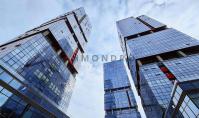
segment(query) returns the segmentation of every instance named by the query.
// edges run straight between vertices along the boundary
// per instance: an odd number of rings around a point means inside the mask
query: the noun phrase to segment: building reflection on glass
[[[67,13],[49,21],[43,24],[8,42],[0,46],[0,92],[0,116],[7,118],[7,117],[12,118],[36,118],[47,118],[51,117],[64,118],[69,117],[66,115],[69,104],[76,80],[75,77],[78,72],[80,61],[75,61],[76,56],[84,54],[85,45],[88,41],[90,33],[91,27],[87,16],[83,8],[80,8],[73,11]]]

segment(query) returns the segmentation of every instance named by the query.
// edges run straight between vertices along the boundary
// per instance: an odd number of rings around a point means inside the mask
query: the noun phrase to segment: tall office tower
[[[137,106],[134,95],[131,88],[125,67],[123,61],[124,60],[119,60],[110,62],[104,64],[104,69],[103,67],[104,73],[104,89],[105,93],[104,97],[105,101],[105,109],[106,113],[105,118],[140,118],[140,115],[138,111],[137,110]]]
[[[143,15],[136,18],[131,17],[121,20],[117,22],[118,33],[120,38],[121,46],[123,51],[126,56],[128,64],[134,83],[141,98],[144,109],[147,117],[149,118],[172,117],[199,117],[199,53],[199,41],[183,33],[172,28],[169,28],[165,25],[153,19]]]
[[[49,21],[31,30],[4,44],[0,46],[0,117],[4,118],[17,118],[21,117],[26,118],[48,118],[52,117],[63,118],[67,118],[66,112],[71,97],[75,82],[75,76],[78,72],[78,65],[81,63],[75,58],[82,55],[90,33],[91,26],[88,20],[88,17],[82,7],[73,11],[67,13]]]

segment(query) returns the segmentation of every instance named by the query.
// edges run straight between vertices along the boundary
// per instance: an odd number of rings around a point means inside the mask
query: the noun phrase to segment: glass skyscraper
[[[104,89],[105,93],[104,98],[105,109],[106,113],[105,118],[140,118],[140,115],[138,111],[137,110],[137,105],[135,99],[135,97],[132,91],[131,87],[127,74],[123,61],[124,60],[116,60],[118,61],[114,61],[106,63],[105,63],[103,68],[104,74]]]
[[[70,99],[73,91],[74,85],[76,80],[75,77],[78,72],[78,68],[80,63],[75,57],[80,56],[84,53],[85,45],[88,41],[89,36],[91,28],[91,25],[85,12],[83,8],[80,8],[62,15],[45,23],[40,25],[40,26],[28,31],[12,40],[0,46],[0,117],[3,118],[46,118],[54,117],[59,118],[69,118],[66,114]]]
[[[192,118],[199,117],[199,41],[179,31],[172,28],[168,28],[165,24],[159,22],[147,16],[143,15],[135,18],[131,17],[116,22],[122,50],[127,59],[128,67],[130,70],[134,83],[141,98],[143,107],[147,117],[150,118],[159,118],[163,117],[167,118],[174,117],[179,117]]]

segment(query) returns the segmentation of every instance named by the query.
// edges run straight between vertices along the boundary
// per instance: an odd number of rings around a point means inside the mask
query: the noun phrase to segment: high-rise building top
[[[160,22],[145,15],[140,15],[142,16],[137,17],[137,19],[147,26],[151,28],[155,28],[153,29],[157,28],[166,27],[166,25]]]
[[[122,60],[120,60],[116,61],[107,63],[104,64],[104,83],[105,81],[104,86],[105,90],[114,89],[120,88],[123,87],[129,87],[130,85],[126,71],[124,66],[122,62]]]
[[[124,60],[116,60],[118,61],[109,62],[104,64],[104,89],[105,93],[104,97],[105,109],[106,113],[105,118],[111,118],[115,117],[122,118],[140,118],[140,115],[138,111],[137,110],[137,104],[135,100],[135,97],[132,91],[127,74],[123,61]]]
[[[199,106],[197,102],[199,93],[198,91],[199,81],[198,77],[199,73],[198,69],[199,63],[198,52],[199,54],[199,41],[183,33],[172,28],[167,28],[167,26],[153,19],[143,15],[136,18],[131,17],[126,19],[121,20],[117,22],[117,27],[122,49],[124,54],[127,58],[128,66],[130,70],[134,83],[141,98],[144,109],[147,117],[159,118],[160,117],[198,117],[199,113]]]
[[[151,30],[157,31],[158,30],[164,29],[167,26],[147,16],[143,15],[136,18],[132,17],[131,17],[124,19],[121,20],[116,22],[118,28],[118,32],[120,36],[127,39],[137,37],[141,35],[147,34],[151,32]]]
[[[83,8],[80,8],[73,11],[67,13],[49,21],[35,28],[0,46],[0,95],[1,117],[47,117],[45,118],[54,117],[63,118],[68,117],[66,114],[70,99],[73,91],[74,85],[76,80],[75,77],[78,72],[78,68],[80,63],[76,58],[84,53],[85,49],[85,45],[88,41],[91,28],[88,17]]]
[[[126,37],[137,34],[143,32],[149,31],[151,29],[138,20],[131,17],[126,19],[119,21],[121,22],[117,22],[117,25],[120,32],[122,36],[122,37]]]

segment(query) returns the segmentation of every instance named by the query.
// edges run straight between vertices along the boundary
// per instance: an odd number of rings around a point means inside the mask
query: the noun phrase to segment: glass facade
[[[170,109],[168,111],[176,111],[172,114],[177,114],[181,117],[190,118],[194,117],[198,117],[199,111],[198,97],[199,93],[197,92],[199,89],[198,84],[199,86],[198,73],[199,73],[198,69],[199,63],[198,65],[199,59],[199,55],[195,54],[197,55],[191,55],[183,58],[175,59],[169,61],[165,61],[164,63],[175,76],[177,81],[176,82],[173,92],[172,100],[168,109]],[[168,112],[167,112],[166,116],[167,114],[169,117],[170,113]]]
[[[145,57],[159,54],[167,52],[181,49],[197,45],[199,45],[199,41],[194,39],[189,36],[178,31],[174,29],[165,29],[165,30],[157,32],[143,36],[126,41],[130,52],[136,59]]]
[[[151,26],[155,28],[158,28],[166,26],[165,25],[156,20],[144,15],[140,15],[142,16],[137,17],[142,20]]]
[[[57,22],[53,24],[50,28],[50,30],[55,38],[57,39],[59,44],[63,49],[68,56],[69,57],[71,58],[75,49],[77,48],[77,45],[74,39],[67,26],[64,20]]]
[[[60,118],[65,118],[69,117],[66,115],[70,100],[74,87],[76,81],[75,77],[77,73],[80,62],[76,60],[77,55],[81,55],[84,51],[78,49],[85,46],[86,40],[83,36],[85,32],[81,32],[82,26],[85,26],[91,28],[89,23],[81,26],[82,20],[89,20],[84,18],[88,16],[83,11],[84,15],[83,16],[74,14],[79,10],[84,11],[83,7],[72,12],[70,12],[64,15],[43,24],[41,26],[29,31],[15,39],[1,46],[0,57],[0,92],[1,90],[0,99],[1,117],[13,117],[36,118],[34,117],[43,118],[55,117]],[[81,21],[74,19],[69,21],[77,23],[75,28],[79,31],[73,34],[72,30],[76,30],[72,27],[71,29],[72,24],[67,24],[67,16],[78,17]],[[84,44],[79,45],[79,42],[84,42]]]
[[[187,118],[199,117],[198,114],[198,90],[199,82],[198,84],[199,77],[198,72],[199,60],[198,56],[199,46],[199,41],[181,32],[171,28],[167,28],[167,26],[147,16],[143,15],[136,18],[131,17],[132,21],[130,22],[126,20],[130,18],[129,18],[118,21],[117,24],[121,44],[124,54],[127,58],[128,66],[132,75],[137,91],[141,98],[143,107],[148,118],[172,117]],[[140,25],[140,27],[147,27],[149,30],[140,30],[137,25]],[[132,26],[132,29],[137,30],[133,32],[125,25]],[[130,32],[127,37],[126,32]],[[125,30],[129,30],[125,32]]]
[[[199,117],[199,93],[197,92],[199,89],[198,84],[199,86],[199,81],[198,80],[194,81],[180,82],[176,81],[174,89],[172,93],[172,98],[170,102],[170,104],[166,113],[166,116],[169,117],[175,116],[176,114],[181,118],[194,118]]]
[[[175,59],[167,61],[164,62],[165,66],[175,75],[176,79],[180,82],[192,80],[197,80],[199,76],[199,55],[197,54],[195,55],[190,55],[188,56],[183,58]]]
[[[117,60],[119,61],[115,61],[107,63],[104,64],[104,87],[105,93],[104,97],[105,103],[106,118],[140,118],[140,115],[138,111],[137,110],[137,106],[134,95],[131,88],[127,74],[125,69],[124,64],[122,60]]]
[[[123,61],[114,61],[116,62],[105,64],[104,65],[104,86],[105,90],[110,89],[125,87],[128,86],[126,87],[130,86],[130,85],[127,74],[126,73],[124,66],[122,62]]]
[[[141,22],[138,20],[134,18],[130,17],[125,19],[124,19],[118,22],[117,23],[118,30],[121,34],[123,37],[127,37],[128,36],[137,34],[141,32],[149,31],[151,29],[149,28]]]
[[[140,69],[141,83],[140,83],[142,87],[141,89],[141,95],[144,96],[143,99],[144,104],[146,104],[150,101],[152,104],[152,100],[154,99],[157,100],[158,104],[165,112],[168,107],[172,112],[173,110],[169,107],[174,106],[175,106],[180,103],[179,102],[183,101],[180,106],[178,113],[175,113],[176,116],[181,117],[185,117],[187,118],[188,116],[191,118],[198,115],[199,110],[197,105],[198,101],[195,106],[193,101],[197,101],[197,96],[198,94],[197,92],[188,94],[184,93],[190,88],[189,86],[193,87],[190,89],[195,89],[198,90],[198,84],[199,86],[198,77],[198,69],[199,63],[198,65],[199,60],[198,55],[191,55],[183,58],[179,58],[165,61],[163,63],[171,72],[174,76],[175,76],[176,80],[180,86],[177,86],[177,88],[173,96],[171,96],[172,90],[174,88],[175,88],[173,84],[174,82],[170,80],[169,79],[161,69],[158,65],[158,63],[155,63],[141,66]],[[190,100],[189,104],[193,104],[192,105],[188,105],[187,109],[183,109],[185,108],[185,106],[188,102],[185,105],[185,98]],[[143,84],[147,84],[147,88],[148,92],[142,92],[144,91],[142,88],[146,86]],[[184,99],[179,96],[182,96],[182,91],[186,96]],[[190,109],[194,109],[198,112],[192,111],[191,113]],[[151,94],[153,94],[153,96],[146,95],[146,93]],[[185,88],[184,89],[183,91],[180,87],[181,87]],[[191,81],[195,81],[191,84],[190,83]],[[169,113],[166,115],[170,115],[170,112],[166,112]],[[192,94],[195,97],[191,97]],[[170,102],[171,98],[172,100],[171,104]],[[145,98],[148,96],[149,96],[149,98]],[[183,83],[182,85],[179,83]],[[150,98],[154,98],[152,99],[148,99]]]
[[[7,87],[0,86],[0,92],[1,90],[0,97],[1,117],[6,117],[8,116],[13,118],[28,117],[32,118],[35,117],[43,118],[48,117],[52,117],[51,115],[47,115],[37,110],[33,107],[32,108],[31,104],[23,100],[17,93],[11,92],[11,90],[8,90]],[[32,92],[28,90],[28,88],[19,80],[18,80],[8,73],[1,68],[0,81],[0,83],[8,84],[8,86],[13,88],[20,92],[21,94],[31,96],[33,97],[34,95],[34,99],[35,101],[39,101],[39,100],[46,104],[46,105],[49,104],[48,107],[51,107],[53,111],[53,108],[47,101],[43,100],[41,100],[41,96],[39,96]]]
[[[156,64],[153,64],[149,65],[145,65],[140,68],[141,83],[139,84],[147,84],[149,88],[148,89],[152,91],[151,93],[153,94],[155,98],[158,102],[158,103],[161,107],[162,108],[167,108],[167,106],[170,100],[170,94],[172,90],[172,83],[160,69]]]

